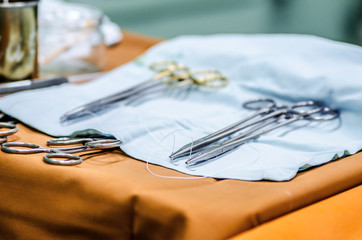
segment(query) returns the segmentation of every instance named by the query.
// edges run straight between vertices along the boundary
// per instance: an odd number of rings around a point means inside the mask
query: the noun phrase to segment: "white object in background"
[[[67,74],[67,75],[99,71],[103,70],[105,59],[104,51],[105,45],[110,46],[122,41],[122,35],[119,27],[108,19],[99,9],[89,6],[80,4],[68,3],[57,0],[43,0],[39,7],[39,52],[40,76],[46,75]]]

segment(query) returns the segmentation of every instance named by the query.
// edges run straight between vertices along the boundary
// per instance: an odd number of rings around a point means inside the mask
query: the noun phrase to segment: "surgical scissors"
[[[305,101],[296,103],[290,107],[282,106],[276,106],[273,100],[269,99],[259,99],[244,103],[243,106],[249,109],[260,109],[257,113],[253,114],[248,117],[217,132],[202,138],[206,140],[207,144],[202,144],[202,142],[197,142],[198,149],[195,151],[186,144],[182,151],[178,151],[179,155],[171,155],[171,159],[174,158],[181,157],[184,153],[185,149],[190,149],[189,151],[196,154],[190,157],[186,162],[187,166],[192,166],[203,163],[235,148],[248,141],[256,138],[263,134],[296,121],[301,120],[322,121],[331,120],[339,116],[339,112],[324,106],[322,103],[314,101]],[[243,129],[250,127],[259,123],[260,124],[237,136],[225,141],[206,147],[210,144]],[[258,108],[252,107],[252,103],[268,103],[272,104],[268,107],[264,107]],[[235,128],[234,126],[248,121],[260,115],[261,115],[258,119]],[[269,128],[262,129],[274,123],[277,124]],[[204,148],[201,152],[197,153],[203,146]],[[282,120],[285,120],[279,123],[275,123]],[[268,113],[267,109],[271,110]]]
[[[221,73],[216,70],[203,70],[195,72],[191,72],[187,67],[172,61],[159,61],[161,62],[156,62],[150,65],[150,69],[158,73],[149,80],[140,83],[127,89],[111,95],[72,109],[61,116],[60,121],[62,123],[73,121],[85,117],[90,117],[96,113],[98,113],[117,102],[126,100],[132,97],[137,97],[141,95],[148,94],[164,90],[164,85],[169,89],[177,88],[188,85],[195,85],[213,88],[225,86],[227,83],[227,78],[222,75]]]
[[[54,148],[45,148],[35,144],[30,143],[18,142],[6,142],[1,145],[1,150],[4,152],[14,154],[28,154],[41,153],[43,152],[48,153],[43,156],[43,161],[50,164],[61,165],[74,165],[79,164],[84,161],[81,157],[71,153],[76,153],[80,152],[97,150],[114,149],[119,147],[121,143],[121,140],[109,139],[104,139],[82,138],[57,138],[55,139],[51,139],[47,141],[47,146],[62,145],[71,145],[81,143],[81,145],[79,146],[60,147]],[[60,160],[55,158],[62,158],[66,160]]]

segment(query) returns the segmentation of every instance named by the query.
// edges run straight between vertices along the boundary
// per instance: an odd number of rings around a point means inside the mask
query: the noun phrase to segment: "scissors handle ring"
[[[105,139],[101,140],[98,140],[84,143],[86,144],[84,145],[92,149],[103,149],[114,148],[119,147],[122,143],[122,141],[113,139]]]
[[[188,68],[181,65],[177,65],[170,69],[166,69],[163,71],[162,71],[155,75],[152,79],[154,81],[162,81],[160,82],[166,84],[171,83],[177,81],[184,81],[190,79],[190,72]]]
[[[338,117],[340,113],[339,112],[339,111],[335,109],[331,109],[327,107],[324,107],[323,110],[314,114],[307,115],[304,119],[318,121],[325,121],[332,120]]]
[[[2,131],[0,131],[0,136],[6,136],[11,135],[17,132],[18,130],[17,126],[15,124],[11,123],[4,122],[0,122],[0,128],[10,128],[10,130]]]
[[[49,150],[41,147],[38,145],[29,143],[19,142],[6,142],[1,145],[1,149],[3,152],[17,154],[28,154],[45,152],[49,152]],[[13,147],[24,147],[28,149],[18,149]]]
[[[80,157],[72,154],[61,152],[57,153],[50,153],[43,156],[43,161],[50,164],[59,165],[74,165],[79,164],[83,162],[83,159]],[[56,159],[54,158],[64,158],[67,160],[62,160]]]
[[[190,75],[190,77],[196,85],[205,86],[203,87],[218,88],[227,85],[228,81],[228,79],[219,72],[220,71],[210,69],[208,70],[202,70],[194,72]]]
[[[7,137],[5,136],[1,136],[0,139],[0,144],[5,143],[7,141]]]
[[[188,68],[181,65],[177,65],[174,70],[170,71],[169,74],[168,79],[164,80],[163,83],[181,82],[184,81],[190,80],[190,78],[191,74],[189,69]]]
[[[253,110],[260,110],[266,108],[272,109],[273,108],[277,105],[276,104],[274,100],[267,98],[258,98],[260,99],[251,100],[244,103],[243,104],[242,106],[246,109]]]
[[[320,102],[310,100],[312,101],[306,101],[298,102],[291,106],[290,111],[290,113],[299,115],[304,116],[305,116],[319,112],[323,110],[324,106],[324,104]]]
[[[182,66],[171,60],[166,60],[164,61],[160,61],[152,63],[149,67],[152,70],[156,72],[173,71],[178,66]]]

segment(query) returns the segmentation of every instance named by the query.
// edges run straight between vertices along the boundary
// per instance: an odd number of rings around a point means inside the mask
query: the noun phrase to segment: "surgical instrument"
[[[83,138],[79,139],[65,138],[59,138],[55,139],[48,140],[47,144],[48,146],[59,145],[71,145],[81,143],[82,145],[78,146],[74,146],[54,148],[45,148],[35,144],[30,143],[18,142],[6,142],[1,145],[1,150],[4,152],[14,154],[29,154],[45,152],[46,153],[43,157],[44,162],[51,164],[60,165],[74,165],[83,162],[83,159],[79,156],[72,154],[80,152],[97,150],[114,149],[118,148],[122,142],[120,140],[110,139],[101,139]],[[60,160],[55,158],[63,158],[66,160]]]
[[[258,110],[257,112],[220,130],[211,134],[196,140],[190,143],[185,145],[170,155],[170,159],[173,160],[178,158],[189,154],[192,149],[193,153],[202,148],[231,134],[244,128],[248,127],[248,125],[244,125],[239,128],[235,128],[238,126],[258,116],[273,112],[274,111],[282,107],[277,107],[273,99],[258,99],[256,100],[249,101],[243,105],[245,108]],[[264,121],[261,118],[260,121]]]
[[[36,89],[48,87],[56,85],[60,85],[64,83],[71,83],[84,82],[101,76],[105,74],[102,72],[95,72],[97,73],[79,74],[80,75],[67,76],[61,77],[63,76],[41,79],[32,79],[26,80],[16,81],[5,83],[1,83],[0,86],[0,94],[14,93],[15,92],[26,90]]]
[[[207,161],[219,156],[224,153],[228,152],[233,149],[248,141],[256,138],[261,135],[276,129],[287,125],[300,120],[321,121],[325,121],[334,119],[338,117],[339,113],[338,111],[324,106],[321,109],[315,101],[308,101],[304,102],[301,102],[292,106],[292,107],[286,110],[282,110],[278,117],[272,114],[268,114],[265,118],[270,120],[262,124],[251,129],[250,130],[235,137],[213,146],[208,147],[204,149],[200,152],[190,158],[186,162],[187,166],[193,166]],[[297,108],[302,107],[308,107],[309,106],[313,107],[310,111],[301,110],[297,110]],[[273,123],[277,121],[277,124],[265,129],[261,129]],[[279,120],[285,120],[279,123],[278,122]],[[260,121],[253,121],[256,123]],[[275,111],[278,112],[279,110]]]
[[[159,91],[158,88],[165,86],[169,89],[177,88],[188,85],[195,85],[214,88],[217,87],[221,87],[227,84],[227,78],[217,71],[215,70],[203,70],[195,72],[191,72],[188,68],[184,66],[171,61],[164,61],[160,62],[157,62],[150,65],[150,69],[158,73],[149,80],[140,83],[127,89],[111,95],[72,109],[61,116],[60,121],[61,123],[65,123],[85,117],[90,117],[97,113],[98,113],[117,102],[125,100],[135,96],[139,96],[143,94],[148,94],[150,90],[154,90]]]

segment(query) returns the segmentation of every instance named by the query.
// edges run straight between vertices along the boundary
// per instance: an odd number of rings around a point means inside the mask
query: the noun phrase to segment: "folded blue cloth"
[[[41,131],[54,136],[65,136],[89,130],[96,130],[105,134],[110,134],[123,141],[122,150],[134,158],[163,166],[193,175],[250,180],[258,180],[265,179],[278,181],[289,180],[303,167],[319,165],[346,155],[353,154],[362,148],[362,125],[360,121],[362,117],[362,48],[356,46],[306,35],[230,35],[194,36],[183,36],[163,42],[152,48],[135,61],[118,68],[103,77],[89,83],[81,85],[68,84],[14,94],[0,99],[0,110]],[[245,144],[219,159],[199,167],[191,172],[182,161],[177,165],[171,164],[168,156],[175,150],[187,143],[209,134],[243,118],[253,112],[240,107],[243,102],[262,97],[274,98],[276,102],[288,104],[307,99],[321,100],[331,107],[339,109],[341,114],[339,119],[325,122],[312,122],[302,121],[279,129],[262,136],[255,141]],[[59,119],[61,115],[75,107],[111,94],[148,79],[155,74],[147,67],[152,63],[161,60],[173,60],[189,67],[194,71],[202,69],[217,69],[230,80],[226,87],[218,89],[209,89],[200,87],[180,89],[129,102],[119,104],[112,110],[84,121],[69,125],[61,125]]]

